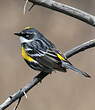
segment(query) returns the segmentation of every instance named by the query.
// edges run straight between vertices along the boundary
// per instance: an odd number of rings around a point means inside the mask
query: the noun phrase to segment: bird
[[[91,76],[87,73],[77,68],[71,63],[68,60],[60,51],[60,50],[56,48],[55,44],[51,42],[51,41],[47,39],[48,38],[41,33],[41,32],[34,28],[30,26],[26,27],[25,27],[22,31],[14,33],[15,35],[19,36],[21,46],[22,56],[25,61],[28,65],[29,67],[35,70],[45,73],[50,73],[50,74],[54,71],[68,72],[67,71],[68,69],[72,70],[78,73],[83,76],[88,77],[86,78],[91,78]]]

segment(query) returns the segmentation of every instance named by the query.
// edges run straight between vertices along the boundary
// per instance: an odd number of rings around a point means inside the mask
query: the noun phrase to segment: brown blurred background
[[[39,6],[35,6],[29,14],[28,11],[26,15],[23,14],[23,8],[25,1],[23,0],[0,0],[0,103],[1,103],[10,95],[18,90],[31,80],[37,73],[37,72],[29,68],[22,58],[21,55],[20,45],[19,40],[13,33],[21,30],[26,26],[31,26],[36,28],[40,31],[56,44],[57,47],[63,52],[79,44],[84,42],[95,38],[95,28],[87,24],[68,16]],[[57,72],[50,75],[45,78],[42,82],[42,83],[38,85],[30,91],[27,95],[28,95],[28,99],[27,100],[24,96],[18,109],[25,110],[79,110],[95,110],[95,63],[94,58],[95,60],[95,48],[86,51],[70,58],[70,61],[79,68],[89,73],[92,77],[92,79],[87,79],[72,71],[69,71],[66,73]],[[78,8],[94,15],[95,15],[95,0],[58,0],[61,2]],[[8,109],[8,110],[13,109],[16,103],[11,105]]]

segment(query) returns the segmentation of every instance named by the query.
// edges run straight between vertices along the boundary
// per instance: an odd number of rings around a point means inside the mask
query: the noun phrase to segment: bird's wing
[[[42,43],[42,44],[38,42],[33,42],[28,49],[26,49],[27,54],[38,62],[42,64],[45,64],[47,67],[47,64],[52,66],[53,65],[56,63],[57,65],[57,63],[61,63],[61,60],[66,61],[67,61],[64,57],[64,55],[63,57],[55,47],[47,46],[47,45]]]
[[[62,67],[61,66],[62,63],[61,60],[66,61],[67,61],[60,53],[56,48],[53,43],[50,43],[52,42],[45,40],[47,39],[35,39],[34,41],[29,44],[28,43],[28,47],[27,45],[25,49],[27,55],[29,56],[28,59],[29,57],[33,59],[39,63],[50,68],[60,68],[58,66]]]

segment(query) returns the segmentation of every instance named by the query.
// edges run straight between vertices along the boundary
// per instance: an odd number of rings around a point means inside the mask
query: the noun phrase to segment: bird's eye
[[[29,40],[33,38],[34,36],[34,34],[26,34],[25,37]]]
[[[28,38],[29,36],[29,34],[26,34],[25,37]]]

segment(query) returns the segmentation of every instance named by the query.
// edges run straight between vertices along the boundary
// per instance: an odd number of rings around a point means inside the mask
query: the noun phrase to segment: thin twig
[[[26,0],[26,1],[24,5],[24,10],[23,11],[25,16],[26,12],[26,8],[29,0]],[[28,10],[28,11],[32,11],[31,10],[34,6],[35,5],[34,2]]]
[[[21,96],[18,100],[17,104],[15,108],[12,110],[17,110],[18,107],[21,101]]]
[[[84,22],[93,26],[95,26],[95,16],[94,16],[83,11],[73,7],[60,3],[53,0],[29,0],[29,2],[31,2],[35,4],[35,5],[39,5],[53,10],[60,12],[73,17],[78,19]]]
[[[25,86],[21,89],[9,97],[4,101],[5,102],[0,105],[0,110],[4,110],[5,109],[14,102],[23,96],[31,89],[35,86],[40,82],[43,80],[41,79],[44,79],[48,74],[49,73],[44,73],[42,72],[40,73],[35,77],[33,79],[30,83],[26,84],[26,86]],[[95,39],[94,39],[92,40],[91,40],[80,45],[74,48],[69,50],[70,51],[65,52],[64,55],[66,58],[69,58],[78,53],[85,50],[90,48],[95,47]]]
[[[31,10],[34,6],[35,5],[34,2],[28,10],[28,11],[32,11]]]
[[[24,15],[26,13],[26,9],[28,2],[28,0],[26,0],[24,7]]]

